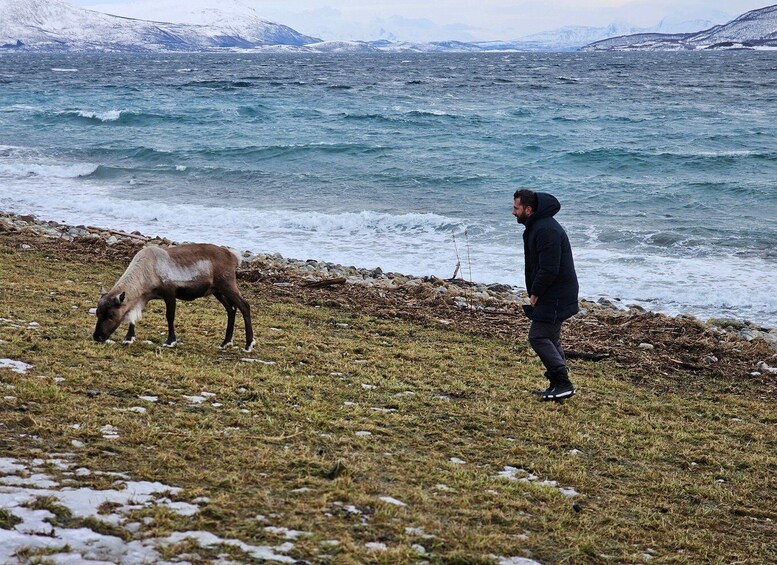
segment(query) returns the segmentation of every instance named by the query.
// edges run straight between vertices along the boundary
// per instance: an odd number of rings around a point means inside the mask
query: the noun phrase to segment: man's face
[[[532,212],[532,207],[524,207],[519,198],[515,198],[514,201],[512,215],[516,217],[518,223],[525,224]]]

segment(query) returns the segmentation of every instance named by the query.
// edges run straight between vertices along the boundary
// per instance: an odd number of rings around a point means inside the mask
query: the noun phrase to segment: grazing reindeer
[[[106,341],[122,322],[129,322],[129,328],[124,340],[125,345],[135,340],[135,325],[140,319],[147,302],[153,299],[165,300],[168,328],[167,347],[175,347],[176,341],[174,326],[176,299],[191,300],[213,294],[226,309],[228,319],[226,335],[221,347],[231,346],[237,309],[241,311],[245,323],[246,339],[245,351],[250,351],[255,343],[253,336],[249,305],[242,296],[236,283],[236,271],[241,259],[236,251],[210,244],[188,244],[168,248],[146,247],[137,253],[124,273],[109,292],[101,294],[97,309],[97,322],[92,339],[101,342]]]

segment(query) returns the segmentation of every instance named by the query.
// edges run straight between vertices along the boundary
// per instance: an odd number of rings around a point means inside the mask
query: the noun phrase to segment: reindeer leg
[[[250,352],[255,344],[254,336],[252,327],[250,311],[250,307],[247,301],[245,301],[237,288],[225,293],[225,297],[240,310],[244,320],[246,336],[246,345],[244,349],[245,352]]]
[[[130,322],[127,333],[122,342],[124,345],[128,345],[132,344],[135,340],[135,324]]]
[[[232,344],[236,314],[236,307],[229,303],[225,297],[219,293],[214,293],[214,295],[217,299],[226,309],[228,320],[225,338],[219,348],[224,348],[232,345]]]
[[[176,300],[174,295],[170,297],[165,297],[164,299],[166,306],[166,317],[168,325],[168,337],[166,342],[162,347],[174,347],[176,344],[176,338],[174,325],[176,306]]]

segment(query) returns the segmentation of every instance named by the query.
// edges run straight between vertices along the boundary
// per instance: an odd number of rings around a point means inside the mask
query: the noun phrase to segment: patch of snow
[[[457,457],[451,457],[449,460],[450,462],[458,465],[463,465],[467,462]]]
[[[292,540],[296,539],[300,537],[305,537],[313,535],[309,532],[285,528],[286,527],[278,527],[268,526],[263,529],[266,531],[273,534],[283,536],[285,539]]]
[[[370,551],[376,552],[381,551],[386,551],[388,546],[384,543],[378,542],[369,542],[365,544],[365,548],[366,548]]]
[[[371,432],[367,431],[359,431],[355,432],[355,435],[360,436],[371,436],[372,434]]]
[[[219,545],[229,545],[237,548],[252,556],[254,559],[261,560],[277,561],[284,563],[294,563],[295,560],[287,556],[276,553],[276,551],[283,552],[287,552],[294,548],[292,544],[285,544],[276,547],[264,546],[253,546],[236,539],[223,539],[209,532],[201,531],[193,531],[189,532],[176,532],[164,538],[160,538],[159,541],[166,544],[175,545],[187,540],[194,540],[200,547],[207,548]]]
[[[378,498],[382,501],[392,505],[403,507],[407,506],[407,504],[392,497],[388,496],[381,496]]]
[[[157,402],[158,400],[158,396],[138,396],[138,398],[144,401],[149,402]]]
[[[510,480],[518,480],[517,474],[528,474],[528,472],[522,469],[517,468],[510,466],[505,466],[503,470],[498,473],[498,476]]]
[[[34,473],[27,477],[23,477],[14,475],[0,477],[0,483],[11,486],[16,485],[22,485],[31,487],[46,488],[57,486],[59,484],[52,480],[48,475],[41,473]]]
[[[519,557],[496,557],[498,565],[542,565],[538,562],[527,558]]]
[[[14,474],[21,471],[25,471],[26,467],[22,465],[15,462],[16,460],[12,458],[0,458],[0,473],[5,474]]]
[[[427,552],[425,547],[419,544],[411,544],[411,549],[416,552],[419,556],[426,556]]]
[[[243,362],[250,363],[257,363],[265,365],[276,365],[276,361],[267,361],[259,359],[251,358],[241,358],[242,363]]]
[[[2,358],[0,361],[0,369],[7,368],[14,372],[21,374],[32,368],[32,365],[19,361],[6,358]]]
[[[101,427],[100,431],[105,439],[118,439],[119,437],[118,429],[112,425],[108,424]]]
[[[199,404],[205,401],[205,397],[201,396],[196,396],[182,395],[183,398],[187,400],[192,404]]]

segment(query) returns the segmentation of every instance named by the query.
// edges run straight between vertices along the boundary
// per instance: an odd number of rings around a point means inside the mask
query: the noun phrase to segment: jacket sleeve
[[[553,283],[557,277],[560,269],[562,250],[562,242],[561,235],[552,229],[545,229],[537,233],[536,238],[536,250],[538,257],[538,263],[539,267],[531,286],[530,294],[535,295],[541,298],[543,295]]]

